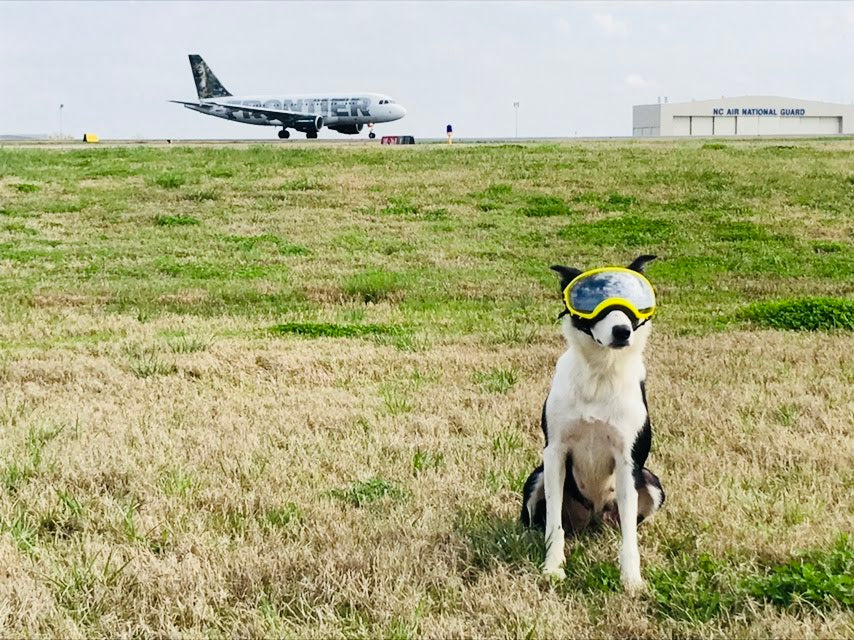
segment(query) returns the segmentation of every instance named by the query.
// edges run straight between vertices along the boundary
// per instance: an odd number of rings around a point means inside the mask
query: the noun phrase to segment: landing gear
[[[306,134],[306,138],[309,139],[315,139],[318,137],[318,133],[316,131],[314,132],[307,132]]]
[[[369,139],[374,139],[376,138],[376,134],[372,131],[368,134]]]
[[[375,139],[376,135],[373,130],[374,124],[375,123],[368,123],[368,127],[369,131],[368,135],[369,139]]]
[[[278,132],[278,137],[281,139],[286,139],[290,137],[290,134],[288,130],[283,128],[283,129]]]

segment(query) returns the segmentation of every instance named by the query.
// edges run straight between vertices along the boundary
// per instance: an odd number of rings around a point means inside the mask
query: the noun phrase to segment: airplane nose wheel
[[[370,122],[368,126],[369,130],[369,131],[368,135],[369,139],[373,139],[377,137],[373,130],[374,124]]]
[[[368,134],[369,139],[374,139],[376,138],[376,134],[372,131]]]
[[[290,133],[287,129],[283,129],[278,132],[278,137],[281,139],[286,139],[290,137]]]

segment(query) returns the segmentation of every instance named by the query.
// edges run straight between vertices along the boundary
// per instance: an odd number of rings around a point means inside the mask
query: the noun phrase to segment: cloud
[[[592,17],[595,24],[609,35],[618,36],[625,36],[628,32],[628,27],[626,23],[617,19],[611,14],[594,13]]]
[[[631,74],[625,77],[624,82],[628,85],[632,87],[648,87],[655,86],[655,82],[648,81],[639,74]]]

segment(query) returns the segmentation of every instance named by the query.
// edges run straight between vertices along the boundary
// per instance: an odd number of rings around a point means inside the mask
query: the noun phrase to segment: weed
[[[444,453],[438,452],[424,451],[419,449],[413,454],[412,461],[412,468],[414,473],[417,474],[423,471],[431,469],[436,469],[444,465]]]
[[[196,202],[212,201],[220,199],[220,195],[218,191],[210,189],[205,190],[199,190],[187,193],[182,196],[182,199],[189,201]]]
[[[200,221],[196,218],[188,215],[179,214],[177,215],[157,215],[155,218],[155,225],[160,226],[168,227],[175,226],[182,226],[199,225]]]
[[[513,431],[509,431],[497,435],[493,440],[492,449],[496,454],[507,455],[521,449],[522,445],[522,439],[519,433]]]
[[[388,415],[397,416],[412,411],[412,404],[410,399],[409,390],[394,384],[386,384],[380,387],[380,394],[383,400],[386,411]]]
[[[354,275],[345,282],[342,289],[346,295],[360,299],[363,303],[375,303],[395,298],[402,288],[400,276],[394,273],[377,269],[373,269]]]
[[[454,528],[466,542],[470,554],[469,561],[475,570],[487,570],[498,564],[502,564],[534,571],[542,560],[545,551],[543,535],[537,531],[523,529],[516,519],[501,519],[483,511],[474,509],[459,512],[455,520]]]
[[[187,473],[180,469],[169,469],[162,474],[159,483],[164,493],[170,496],[184,496],[193,490],[195,483],[192,477]]]
[[[747,583],[748,589],[753,596],[770,602],[781,607],[801,606],[806,607],[815,606],[821,608],[843,607],[848,608],[854,607],[854,550],[847,536],[843,534],[830,550],[806,553],[784,564],[773,567],[769,573],[761,577],[749,579]]]
[[[184,175],[177,173],[163,173],[156,176],[151,181],[158,186],[167,189],[174,189],[182,186],[188,181]]]
[[[402,500],[406,495],[405,491],[394,483],[379,476],[374,476],[368,480],[356,482],[346,489],[336,489],[332,491],[331,495],[356,507],[362,507],[386,499],[394,501]]]
[[[394,197],[389,199],[388,204],[383,209],[383,213],[390,215],[396,215],[400,216],[411,215],[416,215],[419,211],[419,207],[404,197]]]
[[[473,376],[473,381],[489,393],[501,394],[506,393],[515,385],[518,380],[518,372],[514,369],[502,369],[498,368],[483,372],[476,372]]]
[[[311,177],[302,177],[286,182],[281,187],[281,189],[287,191],[307,191],[324,190],[328,187],[315,178]]]
[[[177,372],[177,366],[173,363],[162,361],[155,350],[150,349],[144,351],[136,356],[132,361],[130,365],[130,370],[139,378],[145,378],[157,376],[171,375]]]
[[[263,512],[262,524],[274,529],[280,529],[285,528],[293,524],[299,524],[303,518],[302,512],[296,504],[292,503],[288,503],[280,507],[270,508]]]
[[[307,323],[301,322],[292,322],[278,325],[271,328],[272,333],[281,335],[289,334],[312,338],[328,337],[335,338],[349,338],[384,335],[399,335],[404,333],[402,327],[392,325],[358,324]]]
[[[185,336],[181,336],[167,341],[170,350],[174,353],[193,353],[206,350],[211,344],[211,338],[196,338]]]

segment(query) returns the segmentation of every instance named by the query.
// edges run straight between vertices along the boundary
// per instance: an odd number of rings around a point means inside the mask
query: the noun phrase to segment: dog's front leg
[[[621,581],[627,590],[632,591],[639,589],[643,586],[640,570],[640,559],[638,547],[637,532],[638,495],[635,487],[633,471],[633,461],[627,456],[617,462],[616,475],[616,488],[622,540],[619,559],[620,563]]]
[[[546,554],[543,571],[545,575],[563,580],[566,576],[562,566],[565,561],[565,546],[564,531],[562,525],[562,503],[566,470],[566,449],[558,442],[552,442],[544,449],[544,489],[546,505],[546,525],[545,536]]]

